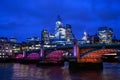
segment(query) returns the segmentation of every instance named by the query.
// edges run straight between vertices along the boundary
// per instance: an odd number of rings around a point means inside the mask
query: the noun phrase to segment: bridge
[[[31,54],[29,53],[26,58],[34,60],[34,59],[39,60],[41,58],[42,58],[46,61],[56,63],[60,61],[64,61],[62,60],[67,59],[67,61],[71,61],[70,62],[72,61],[79,64],[84,63],[102,63],[102,61],[101,57],[105,54],[109,54],[116,53],[118,56],[119,58],[120,53],[119,55],[120,51],[120,44],[118,43],[114,44],[116,43],[106,44],[84,44],[82,45],[76,42],[74,45],[57,46],[55,47],[43,47],[42,45],[39,51],[40,52],[32,52]],[[22,58],[27,55],[22,56],[24,55],[20,55],[15,58],[20,58],[18,57]]]
[[[102,62],[101,57],[105,54],[119,53],[120,51],[120,44],[116,43],[118,44],[86,44],[82,45],[77,43],[75,45],[63,46],[59,46],[52,48],[42,48],[41,51],[41,56],[44,57],[49,61],[51,60],[51,61],[55,59],[56,60],[58,61],[64,59],[62,58],[64,57],[68,58],[72,59],[70,58],[75,58],[78,63],[98,63]],[[58,60],[57,59],[58,57]]]

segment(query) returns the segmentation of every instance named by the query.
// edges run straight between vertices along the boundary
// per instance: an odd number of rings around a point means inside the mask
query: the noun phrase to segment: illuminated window
[[[5,53],[1,54],[4,55],[5,55]]]

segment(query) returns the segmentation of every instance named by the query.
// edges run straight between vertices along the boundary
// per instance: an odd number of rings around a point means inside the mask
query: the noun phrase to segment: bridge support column
[[[76,39],[74,42],[74,48],[73,46],[74,54],[73,56],[77,58],[79,56],[79,52],[78,43]]]
[[[43,45],[41,45],[40,50],[40,57],[43,57],[44,56],[44,52]]]
[[[78,46],[78,41],[76,39],[74,42],[74,50],[73,48],[74,52],[74,56],[73,54],[74,58],[76,58],[77,61],[79,61],[80,53],[80,48]]]
[[[77,55],[77,44],[78,43],[74,42],[74,55],[72,56],[76,57]]]
[[[27,55],[26,56],[26,51],[24,49],[23,54],[24,59]]]

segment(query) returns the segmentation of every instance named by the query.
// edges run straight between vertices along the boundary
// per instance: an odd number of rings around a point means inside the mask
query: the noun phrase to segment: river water
[[[28,65],[16,63],[11,64],[13,63],[1,63],[0,66],[0,80],[120,80],[120,63],[104,63],[104,65],[103,70],[91,70],[87,71],[73,72],[69,71],[68,68],[58,67],[45,67],[47,68],[41,67],[43,68],[39,67],[35,67],[37,66],[33,64]]]

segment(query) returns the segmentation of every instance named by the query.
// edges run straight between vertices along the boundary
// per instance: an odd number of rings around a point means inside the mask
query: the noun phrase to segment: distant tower
[[[61,20],[61,17],[59,15],[57,18],[56,25],[55,34],[55,38],[58,40],[62,40],[66,38],[66,33],[65,35],[66,30],[63,26],[63,24]]]
[[[41,36],[41,40],[43,44],[49,44],[50,43],[49,32],[48,34],[47,30],[44,29],[42,32]]]
[[[87,32],[84,32],[84,37],[83,35],[82,40],[87,41]]]
[[[74,34],[72,32],[71,25],[67,24],[66,27],[66,39],[68,42],[71,41],[75,40]]]
[[[90,43],[90,40],[89,42],[87,32],[84,32],[84,36],[82,38],[82,44]]]

